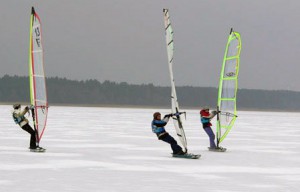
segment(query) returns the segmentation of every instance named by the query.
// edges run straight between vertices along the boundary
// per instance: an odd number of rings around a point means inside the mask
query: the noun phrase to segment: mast
[[[239,33],[234,31],[231,27],[230,32],[226,46],[220,77],[218,95],[217,112],[218,110],[217,117],[217,147],[224,140],[229,132],[233,126],[237,117],[236,104],[236,100],[238,85],[238,78],[240,58],[241,44],[241,38]]]
[[[163,9],[164,17],[165,32],[166,38],[167,51],[168,55],[169,68],[171,84],[171,103],[172,113],[177,115],[172,117],[175,129],[182,145],[184,148],[185,152],[187,152],[187,143],[185,133],[183,127],[182,121],[180,116],[181,112],[180,113],[177,97],[173,72],[173,59],[174,49],[173,34],[173,30],[170,22],[170,18],[168,9]]]
[[[30,102],[34,109],[32,109],[32,115],[34,127],[36,131],[37,135],[37,143],[39,144],[43,134],[46,127],[47,116],[48,112],[48,107],[46,86],[44,68],[43,52],[41,24],[40,19],[38,15],[35,11],[34,7],[32,7],[30,21],[29,54],[29,72],[30,94]]]

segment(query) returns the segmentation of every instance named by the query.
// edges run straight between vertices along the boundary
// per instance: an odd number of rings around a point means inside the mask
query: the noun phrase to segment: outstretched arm
[[[163,120],[155,120],[153,121],[153,125],[157,126],[158,127],[164,127],[167,123],[169,119],[168,117],[167,121]]]
[[[169,118],[173,116],[173,114],[166,114],[162,120],[162,121],[166,122],[166,125],[168,123],[169,119]]]
[[[24,116],[29,110],[28,106],[26,106],[23,111],[19,114],[17,115],[21,116]]]
[[[205,118],[212,119],[214,116],[215,118],[215,116],[217,113],[217,111],[212,111],[209,116],[202,116]]]

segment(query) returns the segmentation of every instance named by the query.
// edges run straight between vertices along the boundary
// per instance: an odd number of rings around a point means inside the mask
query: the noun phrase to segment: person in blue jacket
[[[161,115],[159,112],[155,112],[153,115],[153,120],[151,125],[152,127],[152,132],[156,134],[158,138],[158,139],[170,144],[173,152],[173,154],[185,154],[182,150],[182,148],[178,145],[176,140],[167,132],[166,131],[164,127],[168,122],[170,117],[172,117],[172,114],[169,114],[165,115],[163,119],[161,119]]]

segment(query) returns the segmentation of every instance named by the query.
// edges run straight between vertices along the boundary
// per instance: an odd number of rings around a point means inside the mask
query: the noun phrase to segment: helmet
[[[153,114],[153,118],[156,119],[158,118],[156,117],[162,114],[158,112],[156,112]]]
[[[209,116],[209,107],[206,106],[204,107],[200,110],[200,115],[203,116]],[[208,111],[207,112],[207,110],[208,110]]]
[[[21,104],[14,104],[13,107],[15,109],[19,109],[21,106]]]

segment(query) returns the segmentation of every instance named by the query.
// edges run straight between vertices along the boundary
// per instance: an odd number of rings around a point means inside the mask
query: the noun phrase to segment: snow
[[[197,160],[172,158],[170,148],[167,143],[157,140],[150,127],[153,112],[159,111],[163,114],[171,112],[167,109],[100,108],[96,107],[68,107],[50,106],[47,127],[41,142],[41,146],[47,148],[46,153],[33,153],[28,151],[29,135],[15,124],[11,116],[12,107],[7,105],[1,105],[0,154],[0,191],[7,192],[29,191],[34,192],[66,192],[70,191],[87,192],[135,192],[146,192],[161,191],[165,192],[188,191],[234,192],[299,191],[300,183],[300,113],[241,111],[234,127],[222,144],[228,151],[224,153],[210,152],[206,149],[210,141],[200,125],[198,110],[186,110],[187,118],[184,124],[187,137],[189,152],[203,155]],[[171,120],[165,129],[177,140]]]

